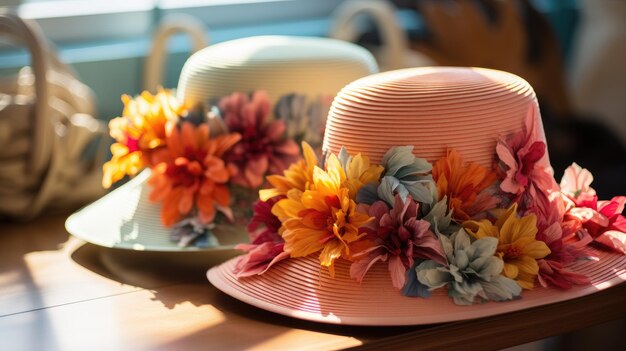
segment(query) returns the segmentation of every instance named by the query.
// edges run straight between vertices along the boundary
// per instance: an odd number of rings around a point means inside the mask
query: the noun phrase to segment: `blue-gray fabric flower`
[[[379,184],[376,185],[370,184],[363,187],[357,196],[357,202],[371,204],[379,200],[382,200],[393,206],[394,196],[399,193],[403,200],[409,195],[418,202],[429,205],[433,203],[433,191],[434,183],[431,175],[432,165],[424,159],[415,157],[412,152],[414,147],[409,145],[390,148],[382,159],[382,166],[386,169]]]
[[[311,101],[307,100],[306,95],[293,94],[289,94],[280,97],[275,106],[274,113],[276,118],[284,120],[286,125],[286,137],[295,140],[299,143],[305,141],[315,148],[321,145],[323,138],[326,119],[330,105],[330,99],[320,97]]]
[[[170,233],[170,240],[173,242],[177,242],[179,247],[188,247],[193,243],[194,246],[203,248],[216,246],[220,244],[211,230],[215,228],[215,224],[211,223],[206,224],[201,222],[198,217],[188,217],[174,224]]]
[[[447,196],[444,196],[441,200],[435,203],[430,208],[423,218],[424,220],[428,221],[431,225],[430,230],[439,235],[444,235],[449,236],[455,232],[459,230],[460,226],[452,221],[452,210],[448,210],[447,201]]]
[[[470,305],[475,302],[483,302],[489,300],[499,301],[510,300],[517,297],[521,294],[521,288],[516,282],[500,274],[504,265],[502,260],[494,256],[498,243],[497,239],[489,237],[476,240],[472,243],[469,236],[464,229],[460,229],[449,238],[440,236],[441,241],[448,260],[448,266],[443,265],[431,260],[424,261],[416,267],[417,280],[432,290],[445,286],[448,288],[448,293],[458,305]]]

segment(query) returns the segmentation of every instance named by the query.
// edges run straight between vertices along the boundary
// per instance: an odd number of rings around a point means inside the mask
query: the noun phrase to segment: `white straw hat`
[[[260,89],[267,91],[272,104],[281,96],[292,93],[303,94],[310,98],[316,98],[320,95],[328,95],[332,97],[348,83],[354,80],[378,71],[374,58],[368,51],[360,47],[340,40],[312,37],[266,36],[258,36],[229,41],[210,46],[194,54],[184,65],[177,90],[180,97],[191,103],[202,102],[212,98],[224,96],[236,91],[245,92]]]
[[[364,49],[353,44],[332,39],[277,36],[260,36],[230,41],[208,47],[194,54],[186,63],[182,72],[177,93],[180,100],[188,106],[210,102],[235,92],[248,93],[258,90],[266,91],[272,106],[283,96],[289,94],[298,94],[314,99],[326,96],[330,99],[346,84],[358,78],[377,72],[378,68],[373,57]],[[159,216],[161,205],[148,201],[150,170],[147,169],[107,195],[69,217],[66,223],[67,230],[75,236],[89,242],[106,247],[136,250],[167,252],[231,250],[236,244],[249,241],[245,228],[232,225],[219,225],[213,230],[215,235],[209,241],[206,248],[181,247],[175,242],[170,241],[169,229],[162,225]]]

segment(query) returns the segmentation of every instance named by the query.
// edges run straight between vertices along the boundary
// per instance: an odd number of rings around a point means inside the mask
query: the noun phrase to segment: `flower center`
[[[201,178],[203,177],[204,169],[202,161],[206,153],[201,150],[186,149],[183,156],[176,158],[173,164],[169,164],[165,173],[172,181],[175,186],[191,187],[199,183]]]
[[[504,249],[503,252],[503,257],[506,258],[516,258],[522,256],[522,250],[520,250],[517,246],[511,245],[510,245]]]
[[[528,150],[526,154],[522,155],[518,155],[518,161],[521,166],[518,170],[516,176],[516,180],[521,184],[525,186],[528,184],[528,176],[534,168],[536,163],[542,158],[545,153],[545,144],[542,142],[536,141],[538,142],[534,142]]]
[[[341,239],[345,233],[345,224],[349,221],[348,214],[341,209],[337,209],[340,205],[339,200],[337,196],[330,196],[325,199],[328,206],[328,211],[326,218],[325,225],[327,236],[320,240],[321,243],[325,243],[335,238]]]
[[[129,151],[129,153],[131,153],[139,150],[138,139],[130,137],[127,137],[126,145]]]
[[[326,220],[326,229],[328,233],[333,233],[333,228],[335,224],[335,222],[334,218],[329,216]]]

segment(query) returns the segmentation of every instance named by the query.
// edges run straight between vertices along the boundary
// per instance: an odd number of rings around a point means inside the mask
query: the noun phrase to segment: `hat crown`
[[[312,98],[328,95],[332,97],[344,86],[354,80],[379,71],[375,59],[368,51],[354,44],[326,38],[279,36],[259,36],[228,41],[216,44],[199,51],[190,57],[183,67],[177,91],[180,98],[191,104],[228,95],[234,92],[249,92],[255,90],[264,90],[268,92],[270,102],[274,103],[279,97],[289,94],[296,93]]]
[[[445,154],[446,148],[454,148],[462,154],[465,160],[476,162],[489,168],[494,162],[496,141],[500,136],[524,130],[529,109],[537,108],[536,96],[531,86],[524,79],[509,73],[490,69],[453,67],[422,67],[385,72],[360,79],[346,86],[335,98],[329,113],[323,147],[324,151],[337,153],[343,145],[352,154],[360,152],[370,157],[372,162],[379,163],[389,147],[401,145],[414,145],[414,154],[433,162]]]

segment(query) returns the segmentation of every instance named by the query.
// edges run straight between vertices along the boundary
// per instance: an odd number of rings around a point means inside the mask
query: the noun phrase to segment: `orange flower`
[[[107,188],[127,175],[133,176],[145,167],[152,164],[151,155],[153,151],[164,146],[167,132],[178,122],[179,118],[187,109],[167,90],[160,90],[155,96],[146,91],[134,99],[127,95],[122,95],[122,100],[125,106],[121,117],[115,118],[109,122],[110,134],[116,141],[111,147],[112,159],[104,164],[103,168],[104,174],[102,182],[103,187]]]
[[[453,211],[452,218],[459,222],[467,220],[479,213],[497,207],[498,199],[483,191],[494,183],[497,179],[497,174],[475,163],[464,164],[460,156],[457,151],[453,149],[447,151],[446,155],[438,160],[434,165],[432,170],[432,174],[437,186],[438,195],[440,200],[447,195],[448,208]]]
[[[204,124],[196,127],[188,122],[184,122],[180,128],[172,128],[166,140],[167,146],[166,152],[161,152],[154,155],[156,165],[153,170],[149,183],[153,188],[149,200],[162,202],[161,221],[166,226],[170,226],[192,211],[192,209],[197,208],[199,217],[202,222],[208,223],[213,221],[217,211],[221,212],[232,220],[232,213],[229,207],[230,203],[230,193],[226,184],[235,171],[227,167],[221,157],[226,151],[240,139],[240,134],[220,135],[210,140],[208,125]]]
[[[327,164],[327,172],[315,166],[313,170],[313,179],[309,189],[303,191],[297,188],[293,188],[287,192],[287,198],[281,200],[273,206],[272,212],[282,221],[281,235],[285,241],[284,250],[290,253],[291,257],[301,257],[321,251],[319,257],[321,264],[329,268],[330,273],[334,276],[334,260],[342,256],[350,257],[350,245],[366,234],[359,234],[359,228],[374,217],[356,211],[356,203],[349,195],[349,189],[343,185],[346,180],[346,175],[339,161],[335,155],[330,155]]]
[[[315,153],[308,143],[304,142],[303,141],[302,146],[304,158],[289,166],[287,170],[283,171],[283,175],[271,175],[266,177],[267,181],[274,187],[267,189],[263,189],[259,191],[259,196],[261,201],[266,201],[276,196],[286,196],[290,189],[297,189],[301,191],[307,190],[312,183],[313,185],[313,170],[318,163]]]

